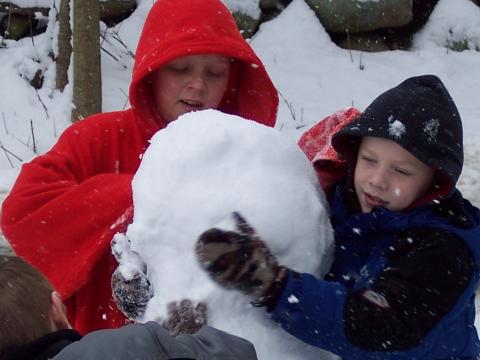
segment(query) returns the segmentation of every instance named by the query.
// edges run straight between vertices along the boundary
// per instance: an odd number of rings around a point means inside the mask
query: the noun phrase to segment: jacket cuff
[[[300,274],[293,271],[289,271],[284,289],[276,305],[270,314],[272,320],[280,324],[285,330],[301,340],[311,345],[340,354],[338,344],[344,345],[348,344],[344,332],[343,325],[345,300],[347,295],[347,289],[339,283],[318,279],[308,273]]]
[[[277,274],[272,284],[266,292],[266,294],[260,299],[256,301],[252,301],[251,304],[256,307],[262,307],[264,306],[267,312],[271,312],[276,305],[285,287],[287,280],[289,269],[285,267],[279,266]]]

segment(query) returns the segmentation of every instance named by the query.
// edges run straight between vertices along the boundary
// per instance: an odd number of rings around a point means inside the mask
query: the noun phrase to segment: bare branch
[[[114,31],[113,34],[112,38],[118,42],[119,44],[123,46],[127,53],[131,58],[134,58],[135,56],[134,52],[129,49],[128,47],[121,38],[118,32],[119,31]]]
[[[30,120],[30,127],[32,139],[32,148],[34,153],[37,154],[37,150],[35,137],[33,124],[33,120]]]
[[[44,110],[48,120],[49,118],[50,120],[50,116],[48,110],[48,109],[45,104],[41,97],[40,96],[37,89],[35,89],[35,90],[37,97],[41,104]]]
[[[6,120],[4,112],[2,112],[3,123],[5,131],[7,135],[9,134],[6,123]]]
[[[283,100],[287,106],[292,116],[293,120],[297,120],[296,118],[296,114],[295,110],[293,106],[284,96],[279,90],[278,92]]]
[[[5,148],[1,142],[0,143],[0,147],[5,153],[8,158],[8,155],[6,154],[10,154],[11,155],[16,159],[21,162],[23,162],[23,160],[18,156],[9,150]]]
[[[5,155],[5,156],[10,164],[11,167],[14,168],[14,166],[7,151],[4,147],[2,143],[0,141],[0,147],[3,151]]]

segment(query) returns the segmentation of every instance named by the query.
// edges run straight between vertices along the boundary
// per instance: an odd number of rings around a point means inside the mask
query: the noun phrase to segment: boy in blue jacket
[[[280,265],[254,230],[237,212],[233,214],[237,224],[237,232],[210,228],[199,237],[196,250],[201,265],[217,283],[225,287],[240,290],[251,298],[254,305],[261,306],[288,332],[305,342],[336,354],[345,359],[475,359],[480,351],[480,344],[474,324],[475,314],[474,298],[479,277],[480,235],[480,211],[461,195],[455,186],[463,167],[463,146],[461,118],[453,101],[440,79],[431,75],[410,78],[376,98],[365,111],[333,136],[332,146],[348,165],[348,174],[335,184],[330,200],[330,215],[336,239],[335,260],[324,280],[308,274],[301,274]]]

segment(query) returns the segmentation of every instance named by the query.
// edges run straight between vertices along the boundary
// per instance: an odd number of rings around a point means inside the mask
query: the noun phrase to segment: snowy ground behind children
[[[477,142],[480,132],[480,52],[475,50],[480,48],[480,9],[468,0],[440,0],[424,29],[415,36],[413,49],[409,51],[397,51],[370,53],[340,49],[332,43],[324,29],[303,0],[294,0],[279,17],[263,25],[250,42],[265,64],[272,79],[280,93],[280,107],[276,128],[294,141],[315,122],[339,109],[354,106],[362,110],[380,93],[409,77],[422,74],[436,74],[442,79],[456,103],[463,119],[465,143],[465,165],[459,184],[463,194],[480,206],[480,146]],[[68,114],[70,109],[71,85],[62,94],[54,90],[55,67],[48,55],[52,50],[51,36],[56,30],[51,25],[46,33],[18,41],[4,40],[5,47],[0,49],[0,166],[0,201],[5,197],[13,183],[22,163],[49,149],[68,123]],[[139,7],[130,17],[114,28],[106,30],[102,53],[103,89],[103,111],[123,109],[128,106],[127,95],[133,59],[130,53],[134,51],[144,19],[152,4],[152,0],[138,0]],[[44,86],[36,92],[28,82],[39,68],[45,72]],[[465,41],[471,50],[455,52],[444,47],[448,43]]]

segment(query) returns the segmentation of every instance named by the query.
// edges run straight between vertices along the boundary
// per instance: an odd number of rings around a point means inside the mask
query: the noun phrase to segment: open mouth
[[[180,102],[185,105],[192,108],[199,109],[203,107],[203,103],[199,101],[192,100],[186,99],[181,99]]]
[[[385,207],[388,202],[383,200],[380,198],[365,192],[364,191],[365,200],[368,205],[372,207]]]

